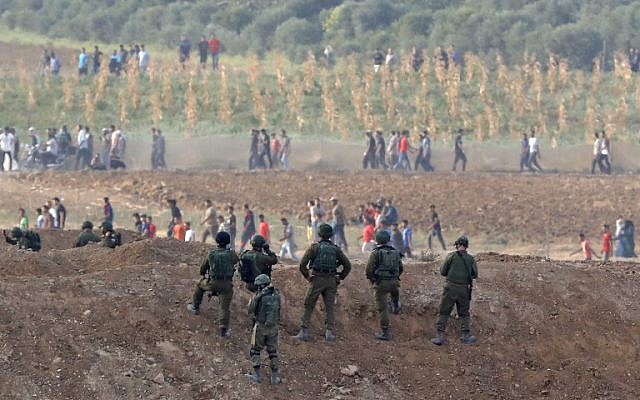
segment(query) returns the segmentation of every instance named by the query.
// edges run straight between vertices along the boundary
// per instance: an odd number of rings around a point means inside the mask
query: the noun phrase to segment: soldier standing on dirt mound
[[[39,251],[41,248],[41,243],[39,235],[35,232],[30,230],[23,231],[18,227],[14,227],[11,231],[9,236],[4,229],[2,232],[6,242],[12,245],[17,245],[19,249],[22,249],[34,251]]]
[[[235,267],[239,261],[237,254],[232,250],[227,248],[230,242],[230,235],[226,232],[218,232],[215,238],[218,247],[210,251],[201,263],[200,270],[201,278],[193,295],[193,303],[187,305],[187,309],[192,315],[200,315],[200,306],[205,292],[210,292],[212,296],[217,296],[219,300],[219,314],[220,336],[224,338],[229,338],[230,305],[233,297],[233,278],[235,271]]]
[[[457,312],[461,322],[461,339],[463,344],[472,344],[476,342],[476,337],[470,334],[470,313],[469,313],[473,281],[478,275],[477,265],[473,256],[467,253],[467,249],[469,245],[468,239],[465,235],[456,240],[454,244],[456,251],[450,253],[446,258],[440,270],[441,275],[445,276],[446,280],[440,306],[439,317],[436,324],[437,330],[437,336],[430,341],[436,345],[441,345],[445,343],[444,334],[447,322],[454,305],[457,307]]]
[[[376,241],[378,245],[370,254],[366,267],[366,277],[373,285],[378,312],[380,319],[381,332],[375,335],[376,339],[386,341],[391,340],[391,335],[389,331],[388,298],[389,294],[391,298],[391,309],[394,314],[400,313],[399,289],[400,285],[400,276],[403,271],[403,267],[401,259],[401,252],[388,245],[390,238],[389,232],[380,230],[376,234]]]
[[[243,251],[240,256],[241,266],[240,268],[241,280],[246,283],[247,290],[255,293],[258,289],[254,284],[255,279],[258,275],[263,274],[271,277],[272,268],[278,261],[276,254],[270,250],[270,246],[262,235],[256,235],[250,240],[251,250]]]
[[[122,245],[122,241],[120,233],[114,231],[112,223],[108,221],[104,221],[101,225],[102,233],[102,239],[101,243],[103,247],[114,248],[118,246]]]
[[[248,308],[248,312],[253,324],[250,355],[253,365],[253,371],[250,376],[250,380],[254,383],[260,383],[261,378],[260,374],[261,360],[260,354],[263,348],[266,347],[270,361],[271,375],[271,384],[280,384],[281,380],[279,375],[277,345],[278,347],[278,328],[280,320],[281,300],[279,293],[271,284],[271,278],[264,274],[260,274],[255,279],[254,284],[258,290],[257,294],[251,301]]]
[[[333,235],[333,230],[329,224],[321,224],[318,228],[318,233],[321,239],[318,243],[312,244],[304,254],[300,262],[300,272],[310,284],[304,303],[304,312],[301,323],[301,329],[294,339],[304,341],[309,341],[308,330],[310,319],[319,296],[322,295],[326,310],[325,329],[325,340],[329,342],[335,341],[336,337],[333,332],[335,323],[335,300],[339,282],[347,277],[351,269],[351,263],[339,247],[332,243],[330,239]],[[338,266],[342,266],[342,270],[338,271]],[[313,272],[310,276],[309,269]]]
[[[74,247],[83,247],[90,243],[97,243],[101,242],[101,238],[93,232],[93,223],[90,221],[84,221],[81,227],[83,231],[79,236],[74,245]]]

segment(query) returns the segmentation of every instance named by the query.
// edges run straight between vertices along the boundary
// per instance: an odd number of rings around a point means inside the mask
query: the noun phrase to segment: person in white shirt
[[[601,133],[602,146],[601,149],[601,159],[604,166],[606,174],[611,174],[611,156],[610,141],[607,137],[604,129]]]
[[[87,132],[83,125],[78,125],[77,144],[77,148],[78,150],[76,154],[75,169],[77,170],[79,166],[82,168],[86,168],[89,164],[91,159],[91,155],[89,149],[89,140],[90,136]]]
[[[36,224],[36,228],[37,228],[41,229],[45,227],[45,216],[43,215],[42,208],[37,208],[36,211],[38,215],[37,217]]]
[[[192,227],[190,222],[186,222],[185,225],[186,229],[185,236],[185,242],[195,242],[196,240],[196,235],[195,231]]]
[[[313,240],[314,242],[319,240],[319,238],[317,230],[319,226],[323,223],[323,219],[325,214],[325,210],[321,205],[319,198],[316,198],[313,205],[310,208],[311,221],[312,225],[313,233]]]
[[[542,169],[537,160],[541,156],[540,154],[538,138],[535,137],[535,129],[532,127],[529,139],[529,163],[528,167],[531,172],[535,172],[534,166],[538,171],[542,172]]]
[[[599,132],[594,133],[595,138],[593,146],[593,156],[592,163],[591,174],[595,174],[596,163],[597,164],[601,173],[603,172],[604,168],[601,155],[602,155],[603,140],[599,136]]]
[[[53,225],[52,228],[59,228],[59,218],[57,210],[55,206],[50,202],[48,202],[49,206],[49,213],[51,216],[53,221]]]
[[[286,257],[291,259],[297,262],[299,260],[295,253],[296,252],[295,235],[294,226],[288,222],[287,218],[283,217],[281,219],[284,228],[283,233],[283,237],[279,239],[282,243],[279,255],[281,258]]]
[[[389,48],[387,54],[385,58],[385,64],[387,68],[390,72],[394,70],[397,62],[395,54],[391,48]]]
[[[146,53],[145,46],[141,44],[140,49],[140,53],[139,51],[138,56],[139,68],[141,73],[145,73],[147,70],[149,66],[149,55],[147,51]]]
[[[9,159],[9,164],[8,171],[11,171],[13,166],[13,154],[15,143],[15,139],[9,127],[6,127],[0,134],[0,171],[4,171],[4,166],[7,155]]]

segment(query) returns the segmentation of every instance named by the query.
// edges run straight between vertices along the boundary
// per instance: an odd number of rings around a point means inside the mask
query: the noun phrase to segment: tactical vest
[[[468,284],[472,283],[471,269],[473,264],[473,258],[465,252],[463,253],[456,251],[450,254],[451,260],[451,264],[447,276],[447,281],[457,284]]]
[[[315,271],[324,273],[335,274],[337,271],[339,248],[331,242],[321,241],[318,244],[316,257],[312,260],[311,265],[312,269]]]
[[[242,282],[248,282],[253,284],[256,277],[259,272],[257,268],[256,259],[259,253],[252,251],[245,251],[241,256],[240,274]]]
[[[398,279],[400,275],[401,256],[397,250],[390,248],[379,248],[374,251],[376,251],[378,260],[375,275],[379,279]]]
[[[276,289],[268,288],[260,295],[258,310],[256,312],[256,321],[259,323],[268,327],[274,327],[278,325],[280,320],[281,299]]]
[[[232,258],[231,250],[227,249],[214,249],[209,253],[208,258],[210,269],[209,274],[211,278],[218,280],[230,280],[233,278],[235,270]]]

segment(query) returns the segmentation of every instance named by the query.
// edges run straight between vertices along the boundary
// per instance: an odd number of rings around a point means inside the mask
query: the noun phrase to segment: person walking
[[[338,198],[333,196],[329,199],[332,205],[331,216],[332,214],[332,226],[334,231],[334,235],[333,239],[335,244],[339,246],[343,251],[348,252],[348,246],[345,233],[345,226],[346,220],[344,208],[339,202]]]
[[[446,281],[439,309],[439,316],[437,320],[436,327],[437,332],[435,337],[430,341],[434,344],[439,346],[445,343],[444,335],[447,323],[451,312],[456,305],[458,316],[460,320],[461,340],[463,344],[472,344],[476,342],[476,337],[470,334],[470,304],[473,284],[473,280],[477,279],[478,275],[478,269],[474,257],[468,254],[467,250],[469,246],[469,242],[467,236],[462,236],[456,240],[455,245],[456,251],[450,253],[446,258],[441,267],[440,272],[442,276],[446,277]]]
[[[462,171],[464,172],[466,169],[467,159],[466,155],[464,151],[462,138],[463,130],[459,129],[455,138],[454,143],[454,160],[453,164],[452,171],[456,171],[458,161],[462,161]]]
[[[388,245],[390,238],[388,231],[378,231],[375,238],[377,246],[370,254],[365,271],[366,278],[370,281],[373,286],[380,323],[381,332],[375,334],[375,338],[383,341],[387,341],[392,339],[389,329],[389,309],[388,305],[390,296],[391,309],[393,314],[398,314],[400,310],[399,290],[400,286],[400,277],[403,272],[402,257],[401,252]]]
[[[382,131],[378,130],[375,134],[375,153],[377,165],[385,169],[389,169],[385,159],[386,157],[386,146],[384,136]]]
[[[218,228],[216,210],[211,200],[207,199],[204,203],[205,209],[205,213],[200,225],[204,227],[201,238],[203,243],[205,242],[210,235],[213,238],[215,238]]]
[[[442,233],[441,222],[437,213],[435,205],[430,205],[431,219],[431,225],[427,229],[427,231],[431,231],[428,236],[428,246],[431,251],[432,249],[432,238],[437,237],[442,247],[443,251],[446,251],[446,248]]]
[[[243,208],[245,213],[243,223],[243,230],[241,236],[241,241],[239,250],[242,251],[244,250],[247,244],[256,233],[255,217],[254,212],[250,209],[249,204],[244,204]]]
[[[524,170],[524,169],[529,167],[529,140],[527,136],[526,132],[525,132],[521,141],[520,158],[520,170],[521,174]]]
[[[373,169],[377,168],[376,158],[375,156],[376,144],[372,131],[365,131],[365,135],[367,139],[367,145],[366,149],[364,153],[362,164],[364,169],[370,168]]]
[[[297,248],[295,241],[295,230],[293,224],[290,223],[286,217],[282,217],[281,221],[283,225],[283,236],[278,240],[282,243],[279,255],[280,259],[286,257],[295,261],[299,261],[299,258],[295,255]]]
[[[536,167],[539,172],[543,171],[542,167],[539,165],[538,160],[541,156],[538,138],[535,135],[535,129],[531,128],[530,136],[528,141],[529,147],[529,156],[528,167],[531,172],[536,172]]]
[[[398,160],[393,167],[394,170],[398,169],[411,170],[411,164],[408,155],[409,150],[414,151],[414,149],[409,143],[408,139],[409,135],[409,131],[404,130],[401,135],[398,146]]]
[[[332,342],[337,339],[334,333],[335,325],[335,301],[339,283],[347,277],[351,270],[351,263],[338,246],[329,241],[333,234],[333,230],[329,224],[321,224],[318,229],[321,240],[311,245],[304,254],[299,264],[300,272],[310,284],[304,302],[304,311],[301,321],[301,328],[298,334],[292,338],[296,340],[305,341],[309,340],[308,330],[312,313],[319,296],[322,295],[326,312],[325,327],[325,341]]]
[[[595,174],[596,163],[597,164],[601,173],[606,171],[602,161],[602,154],[603,140],[599,137],[599,133],[595,131],[594,136],[595,138],[593,146],[593,156],[591,170],[591,175]]]

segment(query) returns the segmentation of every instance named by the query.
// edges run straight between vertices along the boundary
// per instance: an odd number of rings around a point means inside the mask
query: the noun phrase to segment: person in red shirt
[[[367,218],[364,226],[363,231],[361,238],[363,242],[361,247],[362,253],[367,254],[371,252],[375,247],[375,235],[374,222],[372,218]]]
[[[265,217],[263,214],[258,215],[259,221],[258,233],[262,236],[263,236],[267,243],[270,243],[270,227],[268,223],[266,222]]]
[[[270,148],[271,154],[273,161],[273,165],[277,167],[279,163],[281,156],[281,143],[278,138],[277,139],[276,133],[271,133],[271,137]]]
[[[154,224],[151,216],[147,216],[148,234],[148,238],[151,239],[155,239],[157,234],[157,229],[155,224]]]
[[[214,34],[212,34],[210,39],[208,43],[209,49],[211,53],[212,59],[212,66],[214,70],[218,69],[219,54],[221,49],[221,42],[216,38]]]
[[[186,232],[186,228],[181,219],[176,217],[175,219],[174,217],[174,227],[172,228],[173,238],[179,241],[184,242],[185,240]]]
[[[610,257],[612,253],[612,234],[610,228],[608,224],[603,224],[602,251],[602,263],[604,264],[608,263]]]
[[[579,235],[581,248],[569,254],[570,257],[581,252],[583,253],[584,259],[586,261],[591,261],[593,257],[600,258],[590,245],[590,243],[585,237],[584,233],[580,233]]]
[[[408,157],[408,153],[410,150],[412,151],[416,150],[410,145],[408,138],[409,136],[409,131],[403,131],[399,142],[398,149],[399,153],[398,160],[392,169],[400,169],[411,170],[411,164]]]

